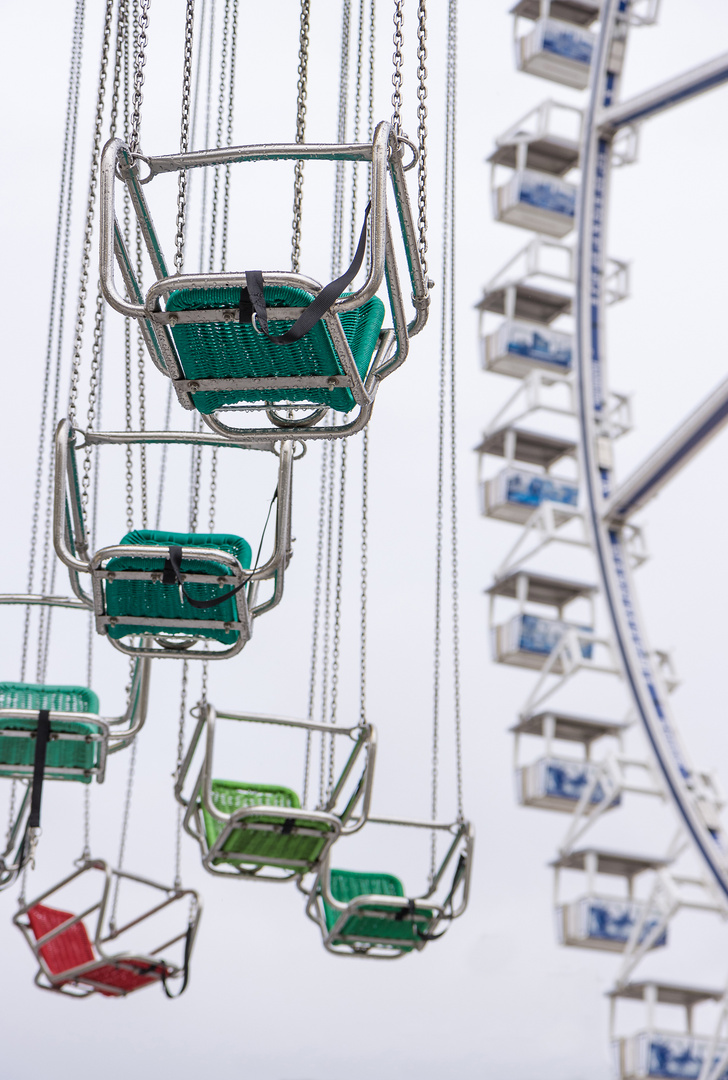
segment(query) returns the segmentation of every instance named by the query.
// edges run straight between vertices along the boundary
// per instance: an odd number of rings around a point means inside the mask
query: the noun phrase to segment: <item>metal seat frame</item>
[[[263,881],[288,881],[314,871],[320,866],[334,843],[340,836],[349,835],[361,829],[368,819],[376,755],[376,729],[370,724],[342,727],[290,718],[250,713],[220,712],[207,702],[199,706],[196,726],[175,786],[175,797],[185,809],[184,828],[200,845],[203,866],[209,873],[222,877]],[[212,788],[216,723],[218,719],[281,726],[329,736],[348,737],[355,744],[324,806],[316,810],[259,804],[242,808],[227,815],[214,805]],[[241,854],[237,865],[233,865],[236,853],[223,850],[228,839],[238,828],[272,832],[277,826],[251,821],[262,816],[280,820],[281,830],[288,820],[296,819],[291,834],[326,838],[316,862]],[[183,790],[204,728],[205,732],[205,749],[202,765],[189,797],[184,797]],[[202,814],[203,805],[207,813],[224,826],[213,844],[209,846]],[[362,771],[347,802],[340,806],[345,787],[362,752],[364,760]],[[315,825],[328,825],[329,833],[322,833]],[[214,865],[216,859],[225,859],[224,863]],[[298,861],[300,866],[290,869]]]
[[[468,904],[475,837],[472,825],[466,819],[450,823],[407,820],[371,816],[367,823],[437,831],[449,834],[452,840],[426,892],[412,898],[361,894],[346,904],[337,900],[332,896],[330,855],[326,858],[312,885],[303,889],[307,896],[306,915],[320,927],[324,946],[329,953],[375,959],[395,959],[414,951],[421,951],[432,938],[442,936],[452,921],[463,914]],[[360,935],[355,942],[340,941],[348,920],[364,910],[366,918],[385,919],[392,921],[411,922],[424,916],[428,919],[428,934],[399,939],[389,937],[371,938],[370,944],[362,946]],[[444,894],[443,882],[447,870],[458,851],[464,861],[458,860],[448,893]],[[324,902],[339,913],[334,926],[328,930]],[[365,910],[376,904],[377,911]]]
[[[74,997],[86,997],[98,991],[123,997],[125,992],[103,983],[95,983],[91,977],[84,977],[101,963],[128,969],[138,962],[166,968],[165,979],[172,979],[183,975],[184,966],[160,959],[159,954],[190,935],[187,958],[191,955],[202,909],[199,897],[194,890],[162,885],[149,879],[121,870],[111,869],[104,860],[88,859],[81,862],[77,870],[31,901],[23,903],[13,918],[13,923],[20,929],[39,963],[39,968],[34,981],[39,988]],[[103,876],[101,894],[98,901],[36,940],[30,925],[24,918],[32,908],[60,891],[76,879],[90,871],[99,871]],[[184,931],[167,940],[149,954],[123,952],[111,953],[104,947],[126,932],[175,903],[186,898],[193,901],[188,924]],[[91,942],[98,959],[55,974],[51,972],[41,953],[43,945],[96,912],[96,924]],[[112,890],[120,880],[129,880],[164,893],[165,898],[155,903],[149,910],[120,927],[111,927],[107,918]],[[158,972],[150,971],[150,976],[161,982],[162,977]]]
[[[68,420],[61,420],[56,431],[53,535],[56,554],[69,569],[72,590],[86,608],[93,611],[97,632],[107,636],[109,627],[123,625],[161,627],[175,636],[174,640],[158,633],[142,637],[138,645],[125,644],[122,640],[109,637],[111,644],[126,655],[211,660],[228,658],[240,652],[251,636],[253,619],[276,606],[282,597],[284,573],[291,555],[291,535],[292,467],[295,454],[294,443],[288,439],[279,443],[278,494],[274,551],[261,568],[246,570],[232,553],[213,548],[182,547],[182,558],[224,565],[230,572],[222,578],[198,572],[184,572],[181,576],[185,583],[218,583],[233,586],[248,582],[247,587],[233,596],[238,620],[229,623],[213,618],[194,620],[158,617],[128,616],[110,616],[106,609],[105,585],[108,580],[160,581],[161,570],[107,570],[108,561],[117,558],[159,559],[166,549],[152,545],[112,545],[91,554],[84,518],[75,454],[80,445],[160,442],[209,444],[230,447],[228,440],[209,438],[197,440],[172,433],[83,433],[84,443],[77,443],[77,433]],[[230,647],[219,649],[209,648],[210,640],[195,634],[195,629],[237,630],[238,638]],[[273,595],[256,604],[259,583],[266,580],[274,581]],[[79,574],[90,574],[93,594],[85,592]]]
[[[229,426],[220,417],[220,410],[201,416],[211,429],[225,438],[249,445],[269,442],[279,428],[290,427],[298,439],[342,437],[363,429],[369,419],[379,383],[406,360],[410,339],[425,326],[429,306],[428,283],[423,273],[402,162],[403,148],[385,121],[378,124],[371,142],[351,144],[281,144],[242,146],[151,157],[132,153],[120,138],[109,140],[102,153],[100,191],[100,280],[105,299],[117,311],[138,321],[154,366],[171,379],[181,406],[194,410],[193,393],[214,391],[271,390],[287,410],[286,389],[349,389],[359,410],[354,418],[343,425],[319,423],[331,410],[311,403],[304,419],[286,419],[267,403],[227,407],[242,412],[266,412],[272,426],[243,428]],[[162,306],[172,292],[181,289],[246,288],[246,273],[228,272],[170,275],[142,188],[157,175],[196,168],[275,160],[318,160],[369,163],[371,170],[371,204],[369,257],[366,280],[359,290],[337,299],[323,318],[343,373],[338,375],[259,378],[186,378],[170,328],[175,324],[236,321],[239,315],[234,308],[167,312]],[[359,373],[338,315],[359,308],[376,294],[385,276],[394,328],[381,330],[375,356],[363,380]],[[126,186],[157,279],[144,296],[115,215],[115,184],[118,177]],[[388,175],[391,180],[410,277],[415,317],[407,323],[386,202]],[[263,272],[264,286],[291,286],[317,295],[323,286],[312,279],[290,271]],[[269,320],[295,320],[306,308],[270,308]],[[113,278],[116,259],[129,298],[122,296]],[[140,161],[148,172],[140,176]]]

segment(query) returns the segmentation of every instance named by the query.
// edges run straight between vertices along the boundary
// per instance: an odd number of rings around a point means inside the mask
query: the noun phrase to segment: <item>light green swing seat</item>
[[[5,682],[0,684],[0,710],[47,710],[51,713],[49,742],[47,746],[44,777],[48,779],[73,780],[90,784],[94,773],[100,770],[104,726],[98,722],[99,704],[97,695],[88,688],[76,686]],[[0,714],[0,777],[27,778],[32,774],[38,718],[5,717]],[[66,713],[90,714],[88,720],[54,719],[53,712]]]
[[[421,948],[435,914],[431,909],[409,910],[402,883],[397,877],[384,873],[366,873],[331,868],[330,874],[330,894],[335,901],[347,905],[361,896],[402,897],[403,904],[400,910],[373,902],[356,907],[330,941],[331,946],[346,945],[363,950],[372,946],[406,952]],[[343,914],[322,896],[327,931],[331,933]]]

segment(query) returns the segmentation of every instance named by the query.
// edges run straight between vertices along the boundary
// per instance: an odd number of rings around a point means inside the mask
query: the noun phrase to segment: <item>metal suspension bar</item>
[[[728,81],[728,53],[723,53],[712,60],[631,98],[621,103],[609,106],[598,114],[597,121],[601,134],[608,136],[623,126],[647,119]]]
[[[723,428],[728,420],[728,377],[680,424],[618,488],[607,504],[605,518],[613,523],[622,523],[639,510],[652,498]]]
[[[642,625],[628,558],[621,531],[604,521],[604,504],[611,497],[612,471],[600,464],[597,449],[607,399],[604,338],[605,297],[603,284],[610,170],[610,140],[601,133],[596,117],[601,106],[609,108],[617,92],[617,76],[609,70],[609,48],[614,30],[621,31],[627,6],[626,0],[605,0],[601,15],[601,28],[596,50],[590,100],[585,113],[581,153],[583,179],[579,197],[579,230],[576,243],[575,366],[580,433],[580,448],[589,523],[605,601],[614,632],[616,649],[628,688],[669,795],[710,875],[723,895],[728,896],[728,845],[723,830],[710,823],[701,803],[701,777],[684,751],[659,674],[654,667]]]

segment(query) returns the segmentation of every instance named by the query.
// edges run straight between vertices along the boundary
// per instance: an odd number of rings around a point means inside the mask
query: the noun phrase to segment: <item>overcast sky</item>
[[[442,941],[391,965],[326,955],[295,887],[218,881],[203,872],[192,839],[183,838],[184,880],[204,893],[205,906],[188,993],[170,1003],[156,987],[117,1003],[101,998],[75,1004],[33,988],[33,958],[11,921],[17,894],[4,893],[1,1074],[9,1080],[31,1080],[51,1069],[56,1077],[198,1076],[205,1068],[262,1080],[432,1080],[503,1075],[512,1080],[605,1080],[610,1071],[605,994],[617,968],[612,955],[560,949],[555,939],[549,868],[566,825],[561,815],[515,807],[510,726],[533,684],[533,674],[491,664],[483,590],[515,537],[514,528],[479,518],[472,446],[514,384],[479,370],[475,312],[482,285],[528,240],[527,232],[491,222],[486,158],[497,135],[545,98],[579,104],[583,95],[514,71],[510,20],[500,3],[463,0],[460,5],[457,252],[460,508],[465,806],[478,834],[471,908]],[[622,476],[723,376],[725,364],[726,225],[724,117],[728,91],[724,88],[654,121],[643,131],[639,163],[614,174],[610,253],[632,262],[632,297],[609,314],[610,384],[634,396],[636,428],[618,448]],[[436,413],[439,307],[437,293],[431,320],[404,367],[381,388],[371,426],[369,716],[381,735],[374,810],[423,818],[429,810]],[[71,0],[19,5],[0,4],[3,114],[3,293],[5,304],[5,531],[0,588],[11,593],[24,588],[73,6]],[[727,784],[725,708],[725,436],[720,436],[643,515],[652,558],[637,579],[653,644],[673,650],[680,678],[674,704],[690,754]],[[223,708],[305,716],[315,550],[319,449],[297,464],[294,482],[295,549],[281,606],[256,624],[254,639],[236,659],[210,667],[210,699]],[[241,0],[235,142],[286,141],[294,136],[298,4],[292,0],[256,6]],[[126,865],[139,872],[172,881],[175,813],[171,788],[179,705],[179,667],[171,660],[155,667],[148,729],[141,736]],[[722,0],[663,1],[660,25],[631,34],[623,90],[627,96],[726,49],[728,12]],[[141,147],[151,154],[173,151],[178,139],[183,0],[152,0]],[[265,204],[240,194],[233,208],[231,249],[266,266],[283,262],[290,232],[290,170],[280,179],[271,171]],[[681,916],[655,971],[675,981],[721,986],[728,968],[725,929],[713,915]],[[275,480],[273,459],[254,454],[220,467],[218,529],[257,539]],[[313,0],[308,138],[335,139],[340,3]],[[430,275],[439,283],[446,4],[430,2]],[[81,848],[81,792],[46,785],[44,832],[30,895],[66,874]],[[357,507],[361,444],[350,443],[351,487],[345,569],[341,722],[357,717]],[[235,731],[222,747],[225,774],[300,787],[300,747],[237,742]],[[397,873],[411,892],[423,887],[428,853],[373,829],[339,856],[341,863]],[[671,811],[635,797],[614,815],[610,842],[664,852],[675,824]],[[92,793],[92,850],[96,856],[115,861],[128,756],[120,753],[110,764],[108,781]],[[328,233],[313,223],[328,220],[331,189],[308,170],[302,271],[323,279],[329,269]],[[102,3],[89,0],[76,193],[86,192]],[[84,617],[69,613],[57,616],[48,682],[84,682],[86,669]],[[122,454],[109,447],[102,472],[99,542],[117,543],[124,528]],[[127,664],[105,641],[96,642],[93,681],[106,714],[121,711]],[[107,324],[106,423],[120,422],[122,321],[114,315]],[[376,118],[389,118],[391,3],[378,3]],[[171,468],[165,527],[184,530],[188,457],[181,454]],[[414,2],[406,6],[405,128],[414,136]],[[450,702],[443,712],[442,815],[455,814]],[[20,615],[3,608],[6,679],[17,679]],[[627,702],[618,691],[594,689],[590,712],[623,715]],[[149,410],[162,422],[165,381],[147,364]],[[72,293],[79,263],[78,214],[71,264]],[[159,218],[168,225],[175,215],[173,191]],[[647,753],[638,733],[630,744],[638,756]],[[578,577],[594,574],[581,560]]]

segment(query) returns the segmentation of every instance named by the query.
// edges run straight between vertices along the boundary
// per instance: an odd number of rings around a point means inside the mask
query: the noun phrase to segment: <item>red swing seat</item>
[[[112,962],[97,959],[85,926],[82,922],[77,922],[39,947],[39,952],[52,977],[53,986],[62,986],[73,982],[89,984],[105,996],[123,996],[168,976],[172,972],[165,964],[131,956],[120,957]],[[75,916],[71,913],[38,904],[28,911],[28,919],[36,941]],[[86,968],[66,980],[58,977],[84,967]],[[100,984],[109,988],[105,991]]]

